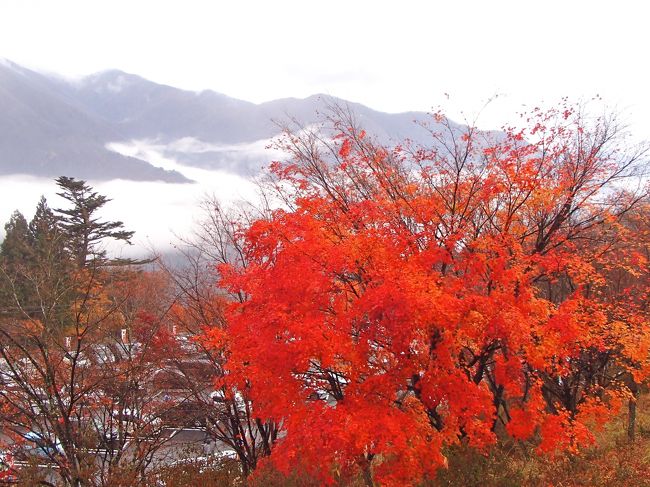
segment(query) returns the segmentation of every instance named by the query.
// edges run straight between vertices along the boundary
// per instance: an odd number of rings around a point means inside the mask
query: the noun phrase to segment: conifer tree
[[[5,237],[0,247],[0,299],[3,305],[2,314],[11,314],[15,311],[18,302],[29,302],[31,295],[31,287],[25,277],[25,272],[32,259],[31,237],[26,219],[17,209],[5,225]]]
[[[63,176],[56,179],[56,183],[62,190],[57,194],[72,204],[71,208],[54,210],[58,215],[60,226],[65,237],[67,248],[79,269],[91,265],[103,265],[109,263],[106,257],[106,250],[100,245],[103,240],[109,238],[123,241],[129,244],[134,232],[123,230],[123,221],[101,221],[97,213],[110,199],[97,193],[85,181]]]
[[[59,260],[64,260],[65,256],[62,233],[59,227],[58,220],[49,206],[45,197],[41,196],[36,208],[35,214],[29,225],[29,229],[31,241],[31,246],[36,259],[39,260],[55,258]]]
[[[24,216],[17,209],[10,218],[9,222],[5,224],[5,237],[0,247],[0,257],[6,265],[14,266],[19,264],[23,264],[29,260],[31,253],[29,226]]]
[[[69,304],[72,290],[70,286],[71,274],[74,264],[69,253],[66,249],[65,236],[60,228],[58,219],[48,205],[43,195],[37,205],[35,213],[29,225],[32,259],[28,266],[28,273],[35,293],[31,308],[35,310],[31,314],[39,317],[45,322],[65,322],[65,316],[69,309]]]

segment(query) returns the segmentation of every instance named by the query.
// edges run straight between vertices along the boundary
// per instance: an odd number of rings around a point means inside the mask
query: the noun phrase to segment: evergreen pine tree
[[[56,209],[62,231],[65,237],[67,248],[79,269],[91,265],[103,265],[111,262],[106,259],[106,251],[100,245],[103,240],[109,238],[123,241],[129,244],[134,232],[123,230],[123,221],[101,221],[97,213],[110,199],[97,193],[85,181],[63,176],[56,180],[57,185],[62,189],[58,194],[73,205],[68,209]]]
[[[25,272],[31,264],[33,256],[31,245],[31,237],[26,219],[17,209],[5,225],[5,237],[0,247],[0,298],[2,314],[16,314],[24,303],[32,301],[33,293]]]
[[[35,292],[34,302],[30,303],[30,307],[37,310],[38,316],[46,322],[51,322],[56,319],[60,320],[68,312],[72,290],[70,286],[71,276],[74,266],[70,255],[65,248],[65,237],[59,225],[58,219],[48,205],[43,195],[37,205],[35,214],[29,225],[32,253],[33,258],[29,268],[29,276]]]
[[[44,196],[41,196],[36,208],[35,215],[29,224],[29,228],[31,239],[31,246],[36,260],[50,260],[55,259],[62,263],[66,258],[65,247],[61,230],[57,218],[49,207]]]
[[[28,224],[24,216],[17,209],[11,216],[9,222],[4,225],[5,237],[0,247],[0,257],[5,265],[10,266],[22,265],[28,263],[31,257],[31,236]]]

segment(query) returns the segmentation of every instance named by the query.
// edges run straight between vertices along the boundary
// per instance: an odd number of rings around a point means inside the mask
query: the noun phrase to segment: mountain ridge
[[[62,174],[86,179],[103,180],[119,178],[137,180],[160,180],[168,182],[190,182],[183,174],[156,167],[143,160],[119,154],[108,149],[108,144],[136,140],[154,140],[163,145],[187,138],[194,139],[214,150],[187,153],[171,150],[167,153],[181,164],[212,169],[223,169],[249,175],[266,162],[259,153],[238,159],[236,154],[220,147],[252,143],[273,138],[281,132],[275,121],[293,118],[305,125],[317,123],[322,112],[332,103],[350,107],[364,129],[385,143],[406,138],[420,143],[430,138],[429,133],[417,125],[432,121],[425,112],[384,113],[354,102],[318,93],[304,98],[289,97],[258,103],[233,98],[213,90],[190,91],[151,81],[138,75],[115,69],[104,70],[73,81],[31,70],[4,59],[0,64],[0,175],[17,173],[54,177]]]

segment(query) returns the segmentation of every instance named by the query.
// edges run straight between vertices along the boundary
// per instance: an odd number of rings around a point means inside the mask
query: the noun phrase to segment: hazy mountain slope
[[[181,174],[156,168],[141,160],[125,157],[105,149],[106,142],[125,137],[115,126],[84,111],[81,107],[64,96],[49,78],[4,60],[0,65],[0,174],[22,173],[50,177],[65,175],[88,179],[102,179],[121,178],[137,180],[159,180],[173,182],[188,181]]]
[[[286,119],[288,114],[294,117],[301,123],[313,123],[321,119],[329,110],[328,106],[334,104],[353,113],[360,126],[383,143],[388,144],[409,139],[414,142],[426,144],[431,142],[430,133],[422,127],[422,124],[435,124],[429,113],[421,112],[387,113],[374,110],[361,104],[322,94],[317,94],[304,99],[288,98],[264,103],[259,106],[265,116],[279,120]],[[454,127],[461,128],[460,124]]]
[[[73,96],[90,112],[114,124],[122,132],[136,138],[158,138],[167,141],[188,137],[193,137],[204,142],[224,144],[241,144],[269,138],[279,133],[277,123],[293,118],[305,125],[317,122],[327,110],[327,105],[332,103],[351,107],[366,130],[385,142],[407,138],[421,142],[427,142],[430,135],[416,122],[431,122],[430,116],[422,112],[391,114],[376,111],[357,103],[350,102],[326,95],[313,95],[304,99],[288,98],[257,104],[232,98],[214,91],[192,92],[154,83],[141,77],[116,70],[111,70],[88,76],[75,86],[76,92]]]
[[[114,124],[116,128],[134,138],[160,138],[171,140],[189,136],[205,141],[223,143],[232,143],[257,140],[272,135],[271,124],[257,116],[259,111],[255,104],[231,98],[213,91],[193,92],[154,83],[138,76],[114,70],[94,74],[85,78],[79,83],[74,85],[76,92],[75,98],[84,105],[87,111],[101,117],[105,120]]]
[[[23,173],[42,176],[69,175],[89,179],[119,178],[141,180],[184,181],[184,177],[177,173],[156,168],[144,161],[106,150],[106,144],[112,142],[154,144],[158,152],[182,164],[210,169],[222,169],[241,174],[253,174],[273,156],[264,150],[269,139],[280,134],[279,124],[294,119],[300,127],[320,122],[332,104],[351,110],[362,127],[382,143],[389,144],[408,139],[416,143],[432,144],[431,135],[421,125],[434,123],[428,114],[421,112],[390,114],[377,111],[362,105],[324,95],[314,95],[304,99],[288,98],[257,104],[232,98],[212,91],[194,92],[159,84],[135,75],[116,70],[100,72],[76,81],[67,81],[56,77],[42,75],[9,62],[1,62],[0,67],[0,174]],[[145,157],[141,151],[130,151],[137,157]]]

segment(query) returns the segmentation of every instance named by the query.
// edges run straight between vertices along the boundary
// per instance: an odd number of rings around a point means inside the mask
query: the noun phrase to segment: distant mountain
[[[155,83],[135,75],[115,70],[101,72],[73,82],[37,73],[5,60],[0,65],[0,174],[23,173],[41,176],[67,175],[87,179],[105,179],[160,180],[168,182],[188,182],[179,172],[163,170],[139,159],[124,156],[106,149],[108,143],[147,139],[166,147],[166,154],[182,164],[214,169],[226,169],[243,174],[249,173],[267,162],[261,152],[247,153],[239,147],[276,136],[280,131],[274,122],[293,118],[305,125],[315,123],[328,104],[334,103],[350,107],[364,128],[384,143],[408,138],[416,142],[430,142],[430,134],[417,123],[431,122],[431,117],[421,112],[390,114],[376,111],[362,105],[322,95],[316,95],[303,99],[288,98],[257,104],[235,99],[212,91],[193,92]]]
[[[124,139],[129,136],[120,132],[118,127],[89,112],[73,98],[69,98],[55,81],[47,77],[4,60],[0,65],[0,174],[19,173],[51,177],[67,175],[88,179],[105,179],[122,178],[136,180],[159,180],[169,182],[188,182],[186,178],[179,173],[156,168],[144,161],[119,155],[104,148],[107,141]]]
[[[305,124],[315,123],[327,104],[337,103],[343,106],[350,106],[366,129],[381,139],[402,138],[407,137],[421,139],[429,135],[413,121],[427,122],[432,120],[428,114],[421,112],[412,112],[393,114],[378,112],[362,105],[325,95],[313,95],[305,99],[287,98],[257,104],[232,98],[213,91],[192,92],[154,83],[138,76],[115,70],[111,70],[89,76],[76,85],[76,92],[69,93],[91,113],[116,125],[119,130],[134,137],[155,137],[169,140],[192,137],[208,143],[231,144],[251,142],[276,136],[279,131],[275,122],[292,117]]]
[[[134,138],[148,138],[155,137],[170,140],[186,137],[192,137],[206,142],[233,143],[256,140],[274,135],[268,120],[260,117],[258,106],[252,103],[231,98],[213,91],[193,92],[154,83],[134,75],[112,70],[89,76],[76,85],[76,93],[72,94],[88,111],[115,125],[120,131]]]

